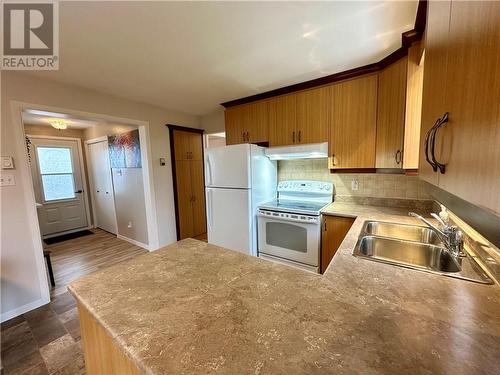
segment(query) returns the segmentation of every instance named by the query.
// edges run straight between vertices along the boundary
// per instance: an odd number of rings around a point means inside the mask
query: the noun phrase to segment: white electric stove
[[[260,205],[258,209],[258,256],[264,258],[318,273],[320,268],[321,210],[333,201],[333,184],[328,182],[297,180],[283,181],[278,184],[278,199]]]

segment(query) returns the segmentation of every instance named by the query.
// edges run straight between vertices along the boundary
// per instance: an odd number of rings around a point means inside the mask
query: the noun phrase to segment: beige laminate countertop
[[[402,222],[415,222],[413,218],[407,217],[405,208],[399,215],[391,209],[359,207],[345,207],[333,204],[325,214],[359,215],[324,275],[317,275],[241,254],[191,239],[185,240],[77,280],[68,287],[78,301],[83,304],[138,367],[148,374],[181,374],[204,373],[246,374],[497,374],[500,367],[500,286],[484,285],[364,260],[351,256],[364,220],[369,219]]]

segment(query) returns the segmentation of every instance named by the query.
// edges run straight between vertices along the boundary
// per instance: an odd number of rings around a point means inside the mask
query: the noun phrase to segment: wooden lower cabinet
[[[353,223],[355,219],[354,218],[331,216],[323,215],[321,247],[321,273],[325,272],[332,259]]]
[[[100,324],[96,321],[82,304],[78,303],[78,309],[82,341],[82,345],[84,353],[86,372],[87,375],[101,374],[112,375],[138,375],[142,373],[123,352],[120,348],[118,348],[112,339]]]

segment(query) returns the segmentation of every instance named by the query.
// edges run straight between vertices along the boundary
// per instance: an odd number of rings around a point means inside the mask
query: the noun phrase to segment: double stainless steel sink
[[[487,284],[494,283],[469,255],[457,258],[447,250],[434,231],[427,227],[422,226],[391,223],[376,221],[365,221],[361,233],[353,253],[354,256],[394,265],[472,281]]]

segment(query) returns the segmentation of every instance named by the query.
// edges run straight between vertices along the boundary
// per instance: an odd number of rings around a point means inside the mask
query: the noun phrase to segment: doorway
[[[114,198],[114,193],[108,147],[108,140],[106,136],[92,140],[85,141],[86,145],[86,152],[89,175],[89,182],[92,200],[94,226],[102,229],[113,234],[117,234],[117,226],[115,205]]]
[[[90,222],[88,198],[86,192],[83,160],[80,139],[57,137],[49,137],[28,135],[27,140],[30,144],[29,156],[31,160],[31,170],[40,230],[43,238],[48,238],[89,228]]]

